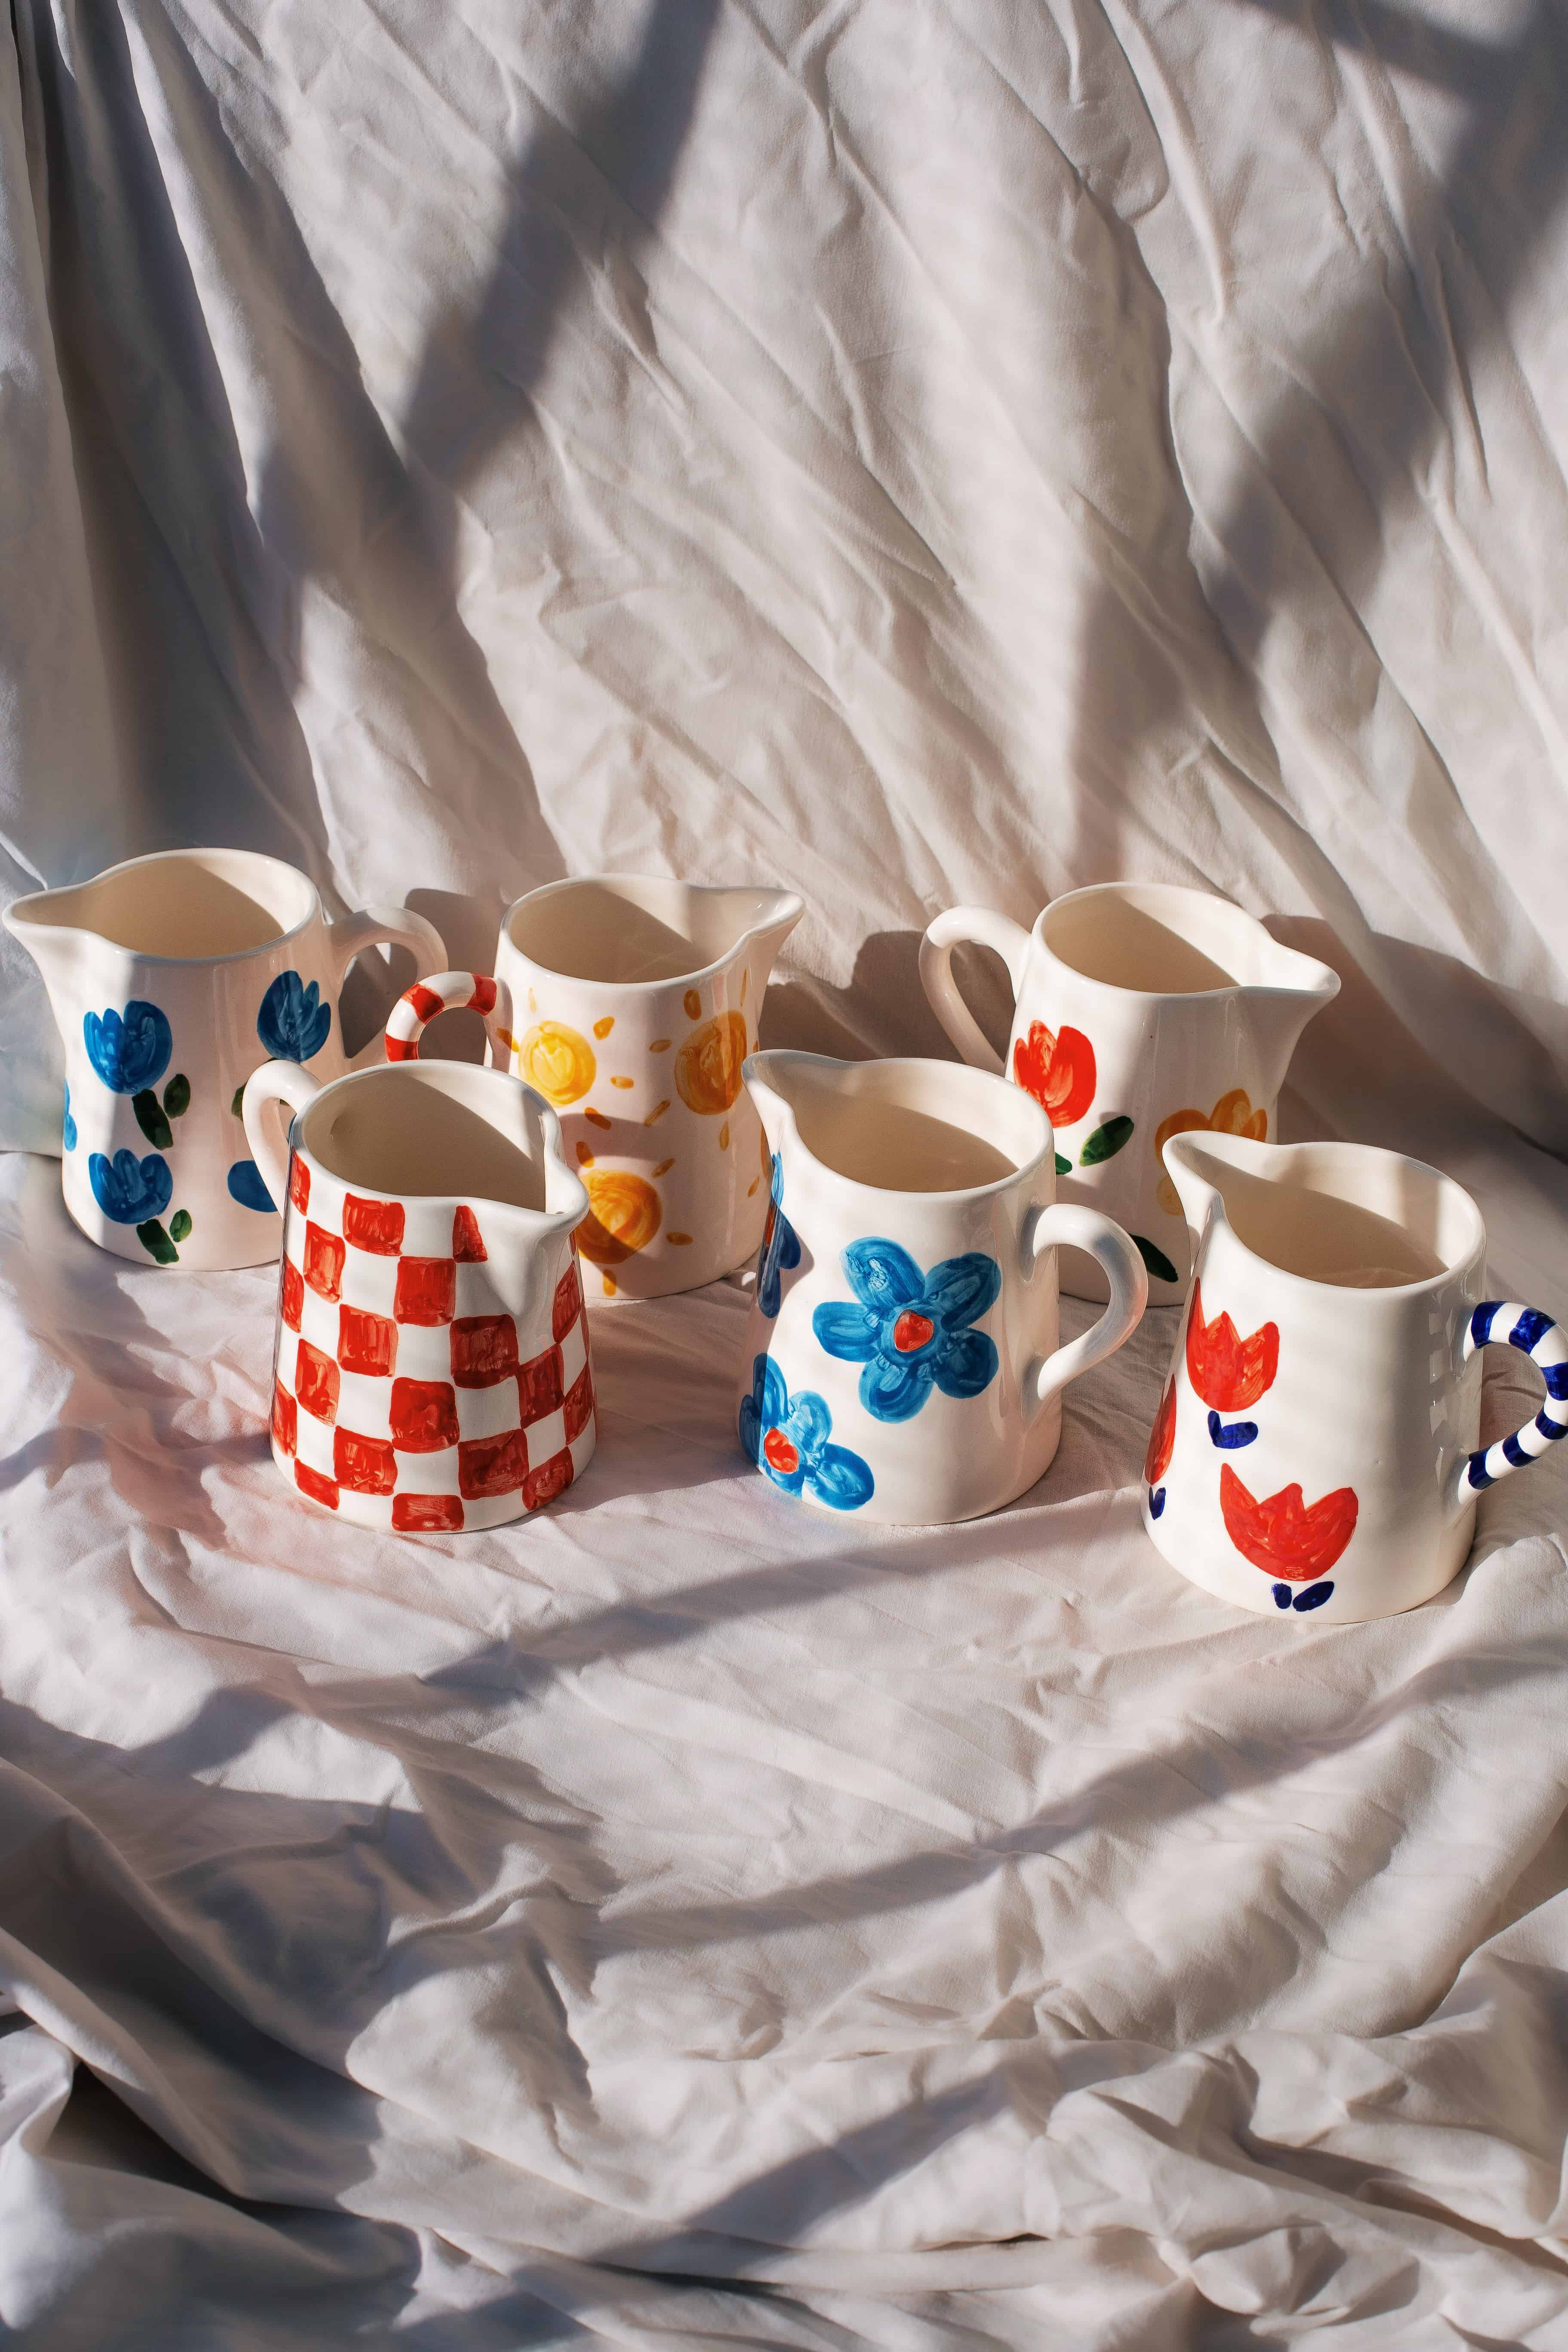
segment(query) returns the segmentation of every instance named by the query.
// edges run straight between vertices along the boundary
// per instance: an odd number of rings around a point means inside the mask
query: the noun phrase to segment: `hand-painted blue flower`
[[[331,1008],[320,1003],[320,985],[314,981],[305,984],[298,972],[290,969],[278,975],[266,992],[257,1019],[258,1033],[269,1055],[303,1064],[324,1047],[331,1031]]]
[[[835,1359],[864,1363],[858,1393],[867,1411],[883,1422],[903,1422],[919,1412],[934,1386],[950,1397],[962,1400],[979,1395],[996,1375],[1000,1361],[992,1338],[969,1327],[996,1301],[1002,1285],[997,1263],[988,1255],[975,1251],[941,1263],[926,1276],[901,1246],[888,1238],[858,1239],[842,1252],[842,1265],[861,1305],[827,1301],[815,1309],[812,1326],[819,1344]]]
[[[874,1493],[874,1477],[867,1462],[851,1450],[827,1442],[832,1424],[830,1411],[819,1394],[802,1390],[791,1400],[784,1379],[770,1357],[761,1353],[754,1358],[752,1391],[742,1400],[739,1416],[740,1440],[749,1458],[776,1485],[794,1496],[805,1490],[816,1501],[845,1512],[861,1507]]]
[[[134,1224],[161,1216],[170,1204],[174,1181],[167,1160],[154,1152],[140,1160],[129,1148],[115,1152],[112,1160],[98,1151],[89,1155],[89,1174],[93,1195],[103,1213],[114,1223]]]
[[[100,1016],[89,1011],[83,1018],[84,1041],[89,1059],[100,1078],[116,1093],[132,1096],[154,1084],[167,1066],[174,1048],[170,1024],[161,1009],[143,999],[128,1002],[123,1015],[109,1008]]]
[[[75,1150],[78,1140],[77,1124],[71,1111],[68,1082],[65,1087],[64,1111],[62,1128],[62,1139],[65,1150],[68,1152]]]
[[[227,1171],[226,1182],[229,1194],[241,1205],[262,1213],[274,1212],[275,1203],[254,1160],[247,1159],[232,1163]]]
[[[760,1311],[771,1320],[778,1316],[781,1301],[781,1276],[800,1265],[802,1252],[799,1239],[782,1209],[783,1172],[780,1154],[773,1154],[770,1205],[758,1262],[756,1297]]]

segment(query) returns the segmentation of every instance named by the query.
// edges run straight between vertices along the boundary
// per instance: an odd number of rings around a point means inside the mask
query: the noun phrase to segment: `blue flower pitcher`
[[[1029,1488],[1049,1465],[1060,1439],[1062,1388],[1120,1346],[1138,1322],[1147,1298],[1147,1273],[1131,1238],[1098,1211],[1056,1202],[1056,1156],[1050,1119],[1033,1098],[998,1076],[917,1058],[851,1064],[790,1051],[752,1055],[742,1070],[771,1148],[771,1198],[738,1383],[736,1433],[746,1456],[777,1490],[830,1511],[904,1524],[950,1524],[997,1507]],[[1087,1333],[1058,1345],[1057,1245],[1089,1250],[1105,1273],[1110,1303]]]
[[[349,964],[361,950],[382,941],[408,948],[422,977],[447,962],[441,938],[429,923],[405,909],[366,908],[329,925],[313,884],[289,865],[264,856],[216,849],[155,854],[116,866],[82,886],[43,891],[13,902],[3,919],[39,965],[66,1050],[62,1191],[69,1214],[94,1243],[142,1264],[222,1269],[263,1262],[279,1255],[282,1224],[246,1140],[239,1099],[250,1072],[271,1058],[306,1065],[324,1082],[350,1067],[342,1045],[337,997]]]

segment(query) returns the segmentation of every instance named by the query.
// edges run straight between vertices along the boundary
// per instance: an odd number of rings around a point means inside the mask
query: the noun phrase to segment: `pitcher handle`
[[[1469,1503],[1477,1494],[1544,1454],[1552,1444],[1568,1435],[1568,1332],[1543,1311],[1517,1302],[1492,1300],[1478,1304],[1468,1319],[1460,1359],[1466,1363],[1479,1347],[1506,1343],[1530,1357],[1542,1373],[1547,1392],[1542,1412],[1508,1436],[1471,1453],[1459,1469],[1453,1498],[1457,1507]]]
[[[258,1066],[245,1084],[241,1104],[242,1118],[251,1153],[278,1212],[282,1213],[289,1178],[289,1152],[279,1142],[277,1119],[267,1115],[271,1105],[281,1101],[296,1113],[304,1109],[321,1089],[321,1082],[300,1066],[288,1060],[272,1060]]]
[[[510,1070],[513,1047],[510,989],[504,981],[468,971],[447,971],[415,982],[396,1002],[385,1024],[384,1047],[387,1061],[417,1060],[424,1029],[443,1012],[460,1009],[477,1011],[483,1018],[487,1034],[487,1059],[491,1066]]]
[[[1052,1395],[1119,1349],[1142,1319],[1148,1300],[1148,1274],[1137,1247],[1124,1230],[1100,1213],[1077,1204],[1058,1202],[1037,1210],[1026,1225],[1021,1244],[1024,1272],[1030,1276],[1046,1250],[1061,1244],[1084,1249],[1093,1255],[1106,1275],[1110,1297],[1103,1313],[1086,1333],[1058,1347],[1048,1358],[1035,1360],[1026,1370],[1023,1383],[1026,1413],[1030,1420]]]
[[[414,957],[416,980],[441,969],[447,961],[447,950],[440,934],[429,921],[407,908],[389,906],[370,906],[346,915],[328,926],[327,943],[333,959],[340,990],[352,961],[363,950],[378,944],[405,948]],[[350,1067],[363,1067],[373,1062],[375,1042],[374,1034],[371,1043],[350,1058]]]
[[[959,906],[940,915],[927,927],[919,950],[919,973],[929,1003],[961,1056],[974,1066],[1005,1076],[1005,1063],[980,1028],[959,991],[951,969],[953,948],[966,940],[984,945],[1000,955],[1008,971],[1015,1001],[1020,993],[1031,934],[1010,919],[990,909]]]

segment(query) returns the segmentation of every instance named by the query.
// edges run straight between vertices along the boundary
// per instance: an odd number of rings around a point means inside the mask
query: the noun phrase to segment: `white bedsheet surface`
[[[310,868],[334,906],[405,897],[481,962],[507,898],[557,873],[605,866],[794,882],[810,903],[763,1021],[772,1042],[942,1051],[913,979],[920,928],[956,898],[1012,910],[1117,872],[1210,883],[1337,963],[1348,985],[1300,1051],[1284,1130],[1385,1140],[1448,1167],[1482,1202],[1498,1292],[1568,1312],[1568,505],[1563,18],[1525,0],[1300,11],[1261,0],[507,5],[500,0],[19,0],[0,72],[0,878],[8,893],[180,839],[265,845]],[[1140,1532],[1137,1475],[1173,1326],[1165,1309],[1069,1396],[1058,1463],[1023,1504],[962,1530],[887,1534],[791,1508],[742,1465],[731,1432],[743,1286],[594,1312],[602,1452],[580,1488],[518,1531],[397,1544],[323,1519],[278,1482],[264,1441],[273,1280],[132,1269],[89,1248],[59,1205],[58,1056],[43,997],[8,943],[1,961],[0,1265],[0,2330],[34,2347],[766,2343],[818,2347],[1568,2345],[1568,1460],[1550,1459],[1485,1496],[1472,1567],[1436,1603],[1382,1626],[1242,1618],[1170,1575]],[[1535,1375],[1489,1360],[1489,1435],[1530,1409]]]

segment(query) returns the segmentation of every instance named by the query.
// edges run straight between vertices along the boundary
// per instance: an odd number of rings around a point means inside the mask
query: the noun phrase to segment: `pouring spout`
[[[752,1054],[742,1064],[742,1076],[763,1125],[771,1153],[781,1154],[797,1133],[794,1097],[800,1079],[806,1068],[821,1068],[824,1058],[795,1051],[777,1049]]]
[[[85,894],[82,888],[62,888],[38,892],[18,898],[0,911],[0,921],[33,959],[38,968],[63,1033],[69,1020],[60,1017],[70,977],[98,936],[79,917],[79,903]]]
[[[764,980],[783,946],[805,911],[803,899],[796,893],[782,890],[752,890],[734,893],[739,916],[737,950],[751,948],[762,961]]]
[[[1261,1058],[1269,1076],[1266,1091],[1275,1095],[1282,1084],[1290,1058],[1309,1021],[1335,998],[1341,987],[1340,976],[1329,964],[1276,943],[1258,982],[1246,991],[1245,997]]]

